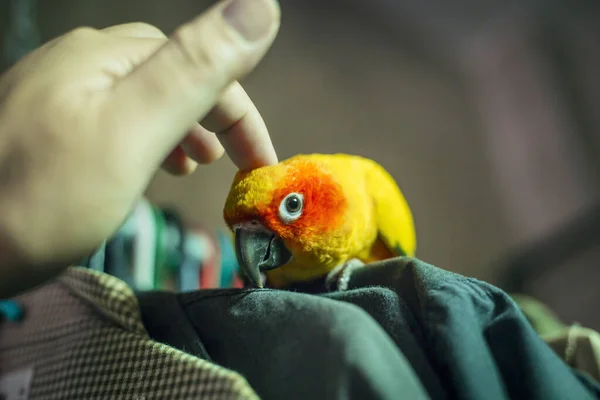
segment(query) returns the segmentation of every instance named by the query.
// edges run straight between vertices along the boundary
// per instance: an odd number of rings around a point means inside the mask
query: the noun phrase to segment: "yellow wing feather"
[[[412,213],[402,192],[393,178],[383,167],[373,161],[365,159],[370,165],[367,174],[367,189],[370,193],[373,200],[375,221],[378,228],[379,236],[389,250],[396,255],[414,256],[416,251],[416,233]]]

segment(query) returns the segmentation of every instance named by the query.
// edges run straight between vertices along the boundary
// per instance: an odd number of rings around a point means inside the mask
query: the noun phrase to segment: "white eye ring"
[[[283,223],[288,224],[298,219],[302,215],[304,203],[304,199],[302,194],[293,192],[287,195],[281,202],[279,208],[279,216]]]

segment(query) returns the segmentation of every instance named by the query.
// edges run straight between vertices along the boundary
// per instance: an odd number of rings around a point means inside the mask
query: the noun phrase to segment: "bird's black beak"
[[[240,227],[235,230],[235,247],[237,260],[239,264],[241,272],[252,286],[262,288],[263,284],[261,277],[261,272],[279,267],[285,264],[291,260],[292,255],[279,237],[265,229],[254,229],[254,227]]]

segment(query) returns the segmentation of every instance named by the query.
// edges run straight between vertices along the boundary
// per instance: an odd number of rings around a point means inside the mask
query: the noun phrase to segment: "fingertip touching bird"
[[[233,233],[239,266],[248,286],[282,288],[298,283],[324,278],[335,281],[341,291],[347,283],[348,273],[354,267],[397,256],[414,256],[416,248],[416,234],[412,213],[402,192],[390,174],[376,162],[363,157],[344,154],[300,154],[283,161],[276,165],[263,167],[249,171],[240,171],[236,174],[224,206],[224,220]]]

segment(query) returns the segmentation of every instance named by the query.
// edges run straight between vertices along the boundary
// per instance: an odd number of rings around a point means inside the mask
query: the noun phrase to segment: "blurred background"
[[[394,175],[411,205],[418,229],[418,256],[434,265],[493,283],[509,291],[526,292],[544,301],[565,319],[600,329],[600,203],[600,2],[564,0],[453,0],[282,0],[282,32],[264,62],[243,83],[266,121],[281,159],[298,153],[339,152],[358,154],[377,160]],[[215,2],[202,0],[56,0],[52,1],[0,0],[0,21],[4,67],[30,49],[79,25],[99,27],[134,21],[146,21],[168,32]],[[222,206],[236,169],[227,158],[198,170],[192,177],[174,178],[159,172],[146,194],[151,201],[176,208],[189,218],[215,228],[223,227]]]

